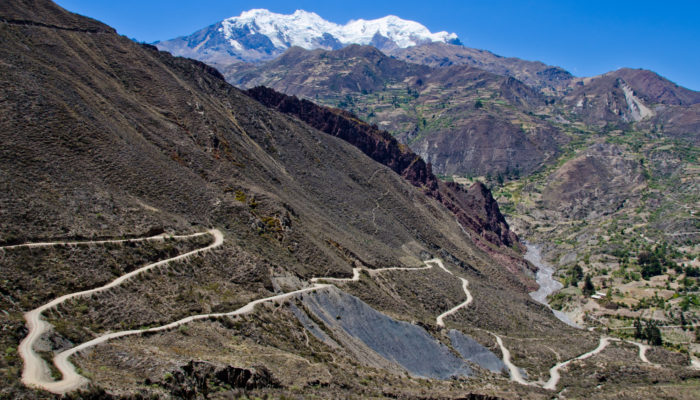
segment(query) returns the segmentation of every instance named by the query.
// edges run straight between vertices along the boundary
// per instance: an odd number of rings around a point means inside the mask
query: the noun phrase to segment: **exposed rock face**
[[[273,107],[284,113],[294,115],[315,128],[351,143],[373,159],[387,166],[410,181],[415,186],[424,187],[430,192],[437,191],[437,179],[432,173],[429,166],[406,146],[400,144],[389,134],[361,121],[355,116],[345,111],[319,106],[307,100],[301,100],[296,97],[288,96],[266,87],[257,87],[246,91],[248,95],[269,107]]]
[[[330,289],[326,291],[315,292],[304,296],[304,303],[317,319],[322,321],[326,326],[342,343],[347,348],[354,352],[373,352],[375,357],[364,356],[369,359],[379,357],[389,362],[394,363],[414,376],[446,379],[452,377],[473,375],[466,361],[457,357],[443,344],[436,340],[422,327],[407,322],[395,320],[373,309],[356,297],[343,293],[336,289]]]
[[[571,82],[571,90],[562,96],[562,102],[573,117],[591,126],[603,127],[607,126],[626,129],[635,124],[636,128],[662,133],[669,136],[689,141],[697,145],[699,141],[697,133],[700,126],[700,93],[681,87],[651,71],[639,69],[624,68],[595,77],[578,79]]]
[[[690,90],[682,87],[674,83],[652,71],[640,69],[623,68],[606,74],[617,78],[621,78],[626,82],[635,90],[635,94],[650,104],[663,104],[670,105],[687,106],[700,103],[700,92]]]
[[[493,372],[502,372],[506,367],[502,360],[492,352],[480,344],[470,337],[457,330],[451,329],[448,334],[452,345],[460,354],[463,358]]]
[[[245,92],[250,96],[268,106],[288,114],[292,114],[317,129],[340,138],[354,145],[373,159],[387,166],[405,178],[415,186],[422,188],[427,195],[443,203],[457,218],[462,225],[471,229],[490,242],[499,245],[511,246],[518,243],[518,238],[509,228],[494,199],[489,190],[482,183],[477,183],[466,192],[455,184],[441,184],[432,172],[430,164],[414,153],[406,146],[401,144],[388,133],[361,121],[351,113],[337,109],[320,106],[306,100],[301,100],[294,96],[288,96],[266,87],[256,87]]]
[[[445,194],[450,201],[445,205],[454,205],[454,212],[456,213],[460,222],[467,222],[469,227],[493,243],[500,243],[511,246],[518,243],[518,238],[516,234],[510,230],[508,224],[500,210],[498,205],[491,192],[483,183],[479,182],[475,183],[465,191],[457,184],[453,182],[441,183],[441,192]]]
[[[177,370],[173,371],[167,379],[160,384],[169,390],[172,395],[179,398],[194,399],[202,396],[206,398],[214,386],[227,385],[232,388],[251,389],[278,387],[279,383],[265,367],[261,366],[254,369],[247,369],[230,366],[219,368],[212,364],[207,362],[192,360]]]

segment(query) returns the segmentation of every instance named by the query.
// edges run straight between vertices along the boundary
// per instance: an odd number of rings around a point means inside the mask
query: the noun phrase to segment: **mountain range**
[[[681,145],[695,138],[693,132],[665,137],[666,127],[690,126],[692,117],[673,124],[667,117],[682,112],[692,116],[694,94],[651,75],[630,73],[581,81],[586,93],[577,90],[578,80],[555,72],[533,84],[455,61],[445,67],[407,63],[366,45],[346,45],[334,50],[291,47],[267,63],[214,64],[176,56],[148,44],[133,42],[103,23],[69,12],[47,0],[0,2],[0,263],[0,344],[1,398],[66,398],[350,398],[547,399],[553,397],[645,398],[659,391],[668,398],[697,398],[700,378],[692,351],[676,345],[652,346],[609,329],[592,317],[582,321],[594,329],[576,329],[530,295],[541,281],[540,266],[524,258],[527,245],[512,229],[507,218],[530,239],[552,241],[548,253],[569,255],[598,241],[615,244],[618,236],[632,237],[634,225],[655,227],[686,221],[697,189],[696,154]],[[458,150],[480,137],[487,157],[498,158],[506,180],[460,181],[445,174],[451,164],[415,146],[439,128],[446,144]],[[255,22],[234,40],[261,40],[259,55],[280,52],[293,40],[279,35],[280,50]],[[677,297],[669,296],[667,322],[672,323],[695,278],[673,276]],[[464,161],[459,168],[488,167],[481,155]],[[537,76],[539,64],[515,63],[527,75]],[[232,76],[241,76],[256,87],[241,88],[231,85]],[[611,111],[609,120],[587,124],[599,110]],[[448,133],[464,130],[468,139],[449,144]],[[417,116],[418,134],[401,133]],[[396,48],[405,35],[386,33]],[[606,167],[611,178],[585,173]],[[567,237],[562,239],[558,216],[565,219]],[[521,150],[537,160],[531,165],[518,155]],[[307,75],[294,65],[319,67]],[[257,86],[260,79],[271,79],[273,88]],[[621,264],[638,253],[618,254]],[[625,113],[612,113],[624,100]],[[455,39],[439,33],[437,41]],[[693,325],[697,316],[683,313]]]
[[[453,42],[456,37],[444,33],[432,34],[418,23],[404,20],[393,26],[394,16],[371,21],[354,21],[343,27],[325,21],[313,13],[299,11],[286,16],[263,10],[251,10],[187,37],[156,43],[159,48],[207,62],[220,69],[230,83],[247,88],[262,85],[327,105],[346,109],[390,132],[428,161],[439,174],[464,176],[529,173],[554,160],[572,137],[564,132],[579,123],[599,129],[634,125],[643,130],[663,129],[668,136],[697,143],[700,124],[700,94],[680,87],[650,71],[623,69],[596,77],[577,78],[561,68],[534,61],[502,57],[487,51],[469,48]],[[264,38],[237,50],[230,46],[225,52],[219,52],[219,43],[227,30],[224,26],[238,26],[246,36]],[[320,40],[324,35],[345,38],[331,45]],[[369,40],[375,34],[390,39],[392,45]],[[265,51],[268,57],[248,56],[248,51]],[[184,47],[172,47],[176,43],[190,43]]]
[[[700,163],[700,95],[649,70],[623,68],[593,77],[576,77],[563,69],[540,62],[500,56],[490,52],[437,41],[405,47],[384,48],[360,43],[337,49],[291,47],[273,60],[252,62],[228,57],[214,64],[230,83],[243,88],[270,87],[286,94],[354,113],[357,118],[388,132],[423,158],[439,178],[466,186],[481,181],[491,188],[510,226],[554,267],[557,281],[565,287],[552,298],[554,306],[580,325],[597,325],[609,329],[628,325],[631,318],[648,318],[662,325],[683,327],[689,321],[700,322],[695,279],[700,249]],[[663,260],[650,276],[645,255],[656,254]],[[671,339],[681,334],[689,343],[695,339],[677,329],[663,333]],[[583,286],[584,275],[598,291],[593,299]],[[700,348],[693,344],[687,349],[700,355]]]
[[[190,35],[155,43],[158,48],[179,56],[184,56],[198,59],[211,63],[229,63],[233,61],[260,61],[272,59],[291,47],[300,47],[306,49],[338,49],[351,44],[359,44],[372,45],[383,50],[402,48],[430,42],[451,43],[460,43],[455,33],[440,32],[432,33],[425,26],[413,21],[404,20],[395,16],[388,16],[373,20],[353,20],[343,25],[336,24],[323,19],[315,13],[299,10],[290,15],[285,15],[271,12],[265,9],[252,9],[202,29]]]

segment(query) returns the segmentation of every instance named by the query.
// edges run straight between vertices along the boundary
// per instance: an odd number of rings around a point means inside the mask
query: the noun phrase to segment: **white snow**
[[[395,16],[391,15],[385,17],[373,20],[365,20],[361,19],[352,21],[342,27],[342,33],[339,39],[341,42],[348,43],[369,44],[376,33],[377,33],[394,41],[399,47],[403,48],[427,42],[445,42],[457,38],[456,34],[444,32],[431,33],[426,27],[421,24],[414,21],[404,20]]]
[[[233,47],[237,50],[239,50],[239,51],[244,49],[242,45],[237,41],[232,39],[229,40],[229,41],[232,46]]]
[[[377,33],[392,40],[400,47],[407,47],[428,42],[447,42],[457,38],[456,34],[444,32],[431,33],[426,27],[419,23],[402,19],[392,15],[373,20],[353,20],[344,25],[340,25],[325,20],[315,13],[299,10],[290,15],[274,13],[264,9],[253,9],[242,12],[240,16],[228,18],[223,21],[220,31],[231,43],[235,47],[233,38],[235,29],[242,29],[267,36],[276,48],[283,50],[292,46],[298,46],[306,49],[325,48],[319,43],[323,38],[324,34],[330,34],[342,44],[369,44]]]

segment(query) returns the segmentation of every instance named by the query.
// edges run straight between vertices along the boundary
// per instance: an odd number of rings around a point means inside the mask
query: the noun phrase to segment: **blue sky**
[[[500,55],[540,61],[565,68],[577,76],[592,76],[622,67],[650,69],[683,86],[700,91],[700,2],[694,1],[562,0],[484,0],[478,1],[392,0],[388,1],[356,0],[345,2],[328,1],[239,0],[124,0],[116,1],[94,0],[57,0],[58,4],[69,10],[98,19],[116,28],[119,33],[138,40],[149,42],[185,35],[251,8],[266,8],[278,13],[290,13],[297,9],[312,11],[333,22],[344,23],[351,19],[372,19],[390,14],[420,22],[433,31],[455,32],[466,46],[489,50]]]

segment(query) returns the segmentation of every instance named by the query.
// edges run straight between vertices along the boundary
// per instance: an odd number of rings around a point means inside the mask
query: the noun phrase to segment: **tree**
[[[479,109],[483,107],[483,104],[481,100],[479,99],[475,101],[474,107],[475,109]]]
[[[646,324],[644,331],[644,336],[648,343],[657,346],[663,343],[660,330],[658,327],[656,322],[652,320],[648,320]]]
[[[572,269],[570,273],[570,278],[572,287],[573,286],[577,286],[579,281],[583,278],[583,271],[582,269],[579,265],[575,265]]]
[[[646,251],[640,252],[637,257],[638,264],[641,266],[641,273],[645,280],[650,278],[650,277],[662,274],[663,270],[663,266],[662,263],[664,259],[663,252],[658,246],[654,252]]]
[[[642,324],[639,318],[637,318],[634,322],[634,326],[635,330],[634,337],[637,339],[643,339],[644,337],[643,329]]]
[[[592,282],[590,275],[586,274],[585,279],[583,290],[582,290],[584,295],[588,296],[592,295],[595,291],[595,288]]]

